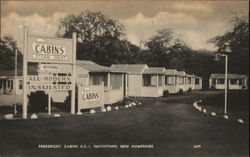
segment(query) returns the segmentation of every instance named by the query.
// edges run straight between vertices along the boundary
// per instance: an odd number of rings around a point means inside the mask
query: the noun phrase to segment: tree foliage
[[[215,44],[218,48],[218,53],[227,53],[229,58],[229,72],[236,73],[249,73],[249,68],[248,70],[249,64],[249,23],[248,18],[249,17],[236,15],[228,21],[231,26],[231,30],[230,28],[225,34],[218,36],[215,37],[210,40],[210,42],[215,43]]]
[[[158,30],[156,34],[151,37],[148,41],[146,41],[145,45],[148,49],[149,53],[150,60],[151,59],[148,63],[149,65],[160,66],[166,66],[168,62],[167,63],[167,58],[166,58],[169,51],[169,49],[168,48],[173,37],[173,33],[171,29],[167,28],[166,29],[162,29]]]
[[[85,59],[86,60],[91,60],[100,64],[105,65],[111,65],[112,63],[116,63],[123,62],[125,57],[126,61],[130,62],[131,56],[131,51],[136,49],[136,46],[127,41],[123,32],[124,26],[120,23],[99,12],[93,12],[87,11],[75,16],[76,15],[71,15],[62,20],[60,24],[59,31],[64,30],[63,37],[71,37],[73,32],[76,32],[78,36],[77,38],[78,42],[77,51],[77,59],[81,60]]]
[[[63,29],[65,31],[63,36],[66,37],[71,37],[72,33],[72,32],[76,32],[78,35],[78,42],[81,43],[92,41],[93,41],[101,37],[117,38],[121,38],[124,34],[123,35],[122,30],[125,28],[122,24],[115,20],[109,18],[108,16],[104,15],[100,12],[93,12],[87,11],[82,13],[77,16],[73,15],[71,15],[62,20],[60,24],[59,29]]]
[[[17,43],[13,38],[7,36],[0,39],[0,70],[12,70],[16,67],[14,67],[15,63],[15,53],[16,49],[18,53],[18,66],[20,66],[22,62],[22,55],[20,51],[18,50]]]

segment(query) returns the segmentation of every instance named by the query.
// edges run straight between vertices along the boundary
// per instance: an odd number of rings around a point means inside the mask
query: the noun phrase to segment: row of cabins
[[[202,88],[202,79],[199,77],[192,75],[187,75],[184,71],[178,72],[177,70],[173,69],[167,69],[160,67],[149,67],[145,64],[115,64],[111,66],[112,69],[124,71],[127,73],[126,84],[127,88],[127,96],[136,97],[158,97],[163,96],[164,92],[165,91],[166,91],[171,94],[177,93],[181,91],[186,92],[184,91],[193,90],[198,90]]]
[[[162,67],[149,67],[145,64],[114,64],[110,67],[102,66],[90,61],[77,61],[76,80],[76,85],[89,86],[93,86],[104,85],[104,104],[112,104],[124,99],[124,97],[160,97],[164,95],[164,91],[171,94],[177,93],[181,91],[185,92],[189,90],[198,90],[202,88],[202,79],[196,76],[187,74],[183,71],[178,71],[174,69],[166,69]],[[23,86],[22,77],[20,71],[17,76],[10,75],[0,76],[0,94],[21,95]],[[51,95],[54,102],[64,102],[68,96],[68,92],[52,92]],[[28,72],[34,75],[42,75],[43,73],[39,71],[39,68],[32,68],[34,72]],[[61,65],[63,70],[64,68],[66,73],[57,73],[56,75],[67,75],[67,69],[69,67]],[[51,72],[51,76],[56,74],[52,73]]]

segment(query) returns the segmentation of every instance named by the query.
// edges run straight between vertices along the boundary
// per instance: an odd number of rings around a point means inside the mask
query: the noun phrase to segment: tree
[[[15,52],[17,49],[18,55],[18,67],[21,67],[22,63],[22,55],[20,51],[18,50],[17,43],[12,37],[7,37],[7,36],[0,39],[0,69],[5,70],[12,70],[16,67],[14,67],[15,63]]]
[[[169,53],[168,46],[169,46],[171,41],[173,38],[173,33],[171,29],[169,28],[165,28],[167,29],[162,29],[158,30],[156,35],[152,36],[145,44],[145,45],[148,49],[151,54],[150,53],[151,60],[152,61],[147,64],[157,66],[163,66],[165,67],[169,64],[165,61],[167,61],[167,57],[168,51]]]
[[[231,27],[226,33],[220,36],[217,36],[211,39],[209,42],[215,43],[215,44],[218,48],[218,53],[226,53],[228,50],[231,51],[228,55],[229,59],[229,72],[236,73],[249,73],[249,68],[248,70],[249,64],[249,24],[248,17],[244,15],[239,15],[235,14],[229,21],[229,23]]]
[[[169,66],[167,66],[171,69],[173,69],[182,70],[184,66],[183,62],[177,57],[173,57],[173,59],[172,57],[169,63]]]
[[[173,38],[173,33],[171,29],[169,28],[165,28],[167,29],[161,29],[157,31],[157,34],[150,38],[149,41],[146,42],[146,46],[151,50],[154,50],[155,48],[159,48],[163,49],[169,46],[170,44],[170,42]]]
[[[77,16],[73,15],[68,16],[60,22],[59,30],[58,32],[64,31],[63,37],[71,37],[73,32],[77,32],[77,38],[78,42],[77,49],[77,59],[91,60],[97,63],[104,65],[109,65],[116,61],[118,56],[122,56],[127,50],[128,49],[124,50],[125,35],[122,31],[124,30],[124,26],[117,21],[109,18],[108,16],[104,15],[100,12],[93,12],[87,11],[82,13]]]

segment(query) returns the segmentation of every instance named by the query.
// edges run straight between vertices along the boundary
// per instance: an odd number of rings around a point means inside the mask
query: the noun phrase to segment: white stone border
[[[123,108],[126,109],[132,107],[141,106],[142,104],[141,102],[137,101],[131,101],[127,102],[124,106],[112,106],[112,105],[105,107],[107,108],[103,108],[99,111],[97,111],[93,108],[94,109],[90,109],[89,114],[94,114],[100,112],[102,112],[103,113],[112,111],[112,109],[117,111]],[[32,113],[30,117],[27,119],[40,119],[47,118],[60,117],[64,117],[63,114],[53,113],[55,114],[49,115],[46,117],[42,116],[38,116],[36,113]],[[1,120],[24,120],[22,119],[17,118],[19,119],[15,118],[17,119],[15,119],[13,114],[5,114],[3,117],[3,119],[0,119]],[[77,112],[75,115],[71,115],[74,116],[87,115],[81,112]]]
[[[216,117],[223,118],[227,120],[229,120],[229,116],[227,115],[219,116],[215,113],[217,112],[212,112],[208,113],[206,109],[204,107],[202,108],[203,107],[197,104],[202,102],[202,100],[197,100],[199,101],[195,101],[193,104],[193,107],[197,110],[205,114],[210,115]],[[242,124],[248,124],[246,123],[241,119],[240,118],[236,120],[234,119],[230,119],[232,120]]]

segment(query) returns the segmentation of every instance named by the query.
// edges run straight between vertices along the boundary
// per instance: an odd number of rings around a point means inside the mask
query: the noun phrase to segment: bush
[[[242,89],[246,89],[246,86],[244,85],[243,84]]]
[[[37,92],[33,92],[28,96],[29,100],[29,111],[32,112],[45,112],[46,110],[47,105],[48,107],[48,95],[44,93],[46,92],[43,91],[35,91]]]
[[[212,84],[211,89],[215,89],[215,86],[213,85]]]
[[[163,93],[164,98],[165,97],[168,97],[170,94],[168,90],[165,90]]]
[[[183,89],[179,89],[178,94],[180,94],[180,95],[184,93]]]
[[[64,100],[64,104],[62,108],[61,109],[67,112],[70,112],[71,108],[71,92],[73,91],[68,91],[68,97],[67,95],[65,102]],[[76,106],[75,108],[77,112],[78,108],[77,107],[78,107],[77,102],[78,104],[77,100],[78,102],[78,96],[76,93],[76,98],[75,102]]]
[[[192,88],[190,88],[189,87],[188,92],[192,92]]]

